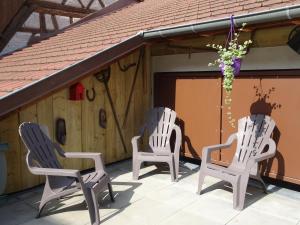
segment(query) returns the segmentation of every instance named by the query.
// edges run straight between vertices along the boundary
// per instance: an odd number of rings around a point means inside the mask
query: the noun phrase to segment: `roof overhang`
[[[161,38],[173,36],[177,36],[227,28],[230,24],[230,20],[226,17],[221,19],[206,21],[198,23],[184,25],[146,31],[142,31],[118,44],[115,45],[77,63],[72,65],[45,78],[32,83],[25,87],[9,94],[0,99],[0,117],[5,115],[25,105],[38,100],[52,93],[69,85],[98,70],[99,68],[109,64],[121,57],[144,45],[148,40],[156,38]],[[237,25],[244,23],[251,24],[262,24],[295,19],[300,17],[300,5],[255,13],[237,16],[234,18]]]
[[[0,117],[1,117],[25,105],[38,100],[43,97],[49,95],[54,91],[61,89],[81,79],[85,76],[97,71],[99,68],[109,64],[140,47],[144,45],[144,39],[138,34],[125,40],[120,43],[115,45],[77,63],[72,65],[45,78],[32,83],[7,95],[0,99]]]
[[[193,34],[203,32],[217,30],[219,30],[230,27],[230,18],[226,17],[220,19],[210,20],[197,23],[180,25],[181,26],[176,26],[150,30],[149,31],[145,31],[141,34],[145,39],[162,38],[182,35]],[[247,25],[252,25],[261,24],[272,23],[300,18],[300,5],[296,5],[294,6],[286,7],[272,10],[257,12],[249,14],[234,16],[234,21],[236,26],[240,26],[244,23],[247,23]]]

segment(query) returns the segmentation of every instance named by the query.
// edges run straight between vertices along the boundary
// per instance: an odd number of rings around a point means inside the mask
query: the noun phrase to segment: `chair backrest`
[[[275,122],[269,116],[260,114],[256,114],[242,118],[238,122],[238,132],[237,134],[238,138],[237,143],[237,147],[231,166],[236,167],[240,169],[244,169],[249,161],[250,159],[254,166],[254,157],[259,157],[259,155],[263,153],[266,142],[267,144],[275,126]]]
[[[149,135],[149,144],[153,151],[157,151],[166,150],[171,151],[170,146],[170,139],[173,129],[175,125],[176,116],[176,112],[168,108],[159,107],[157,108],[153,108],[149,113],[147,122],[146,127],[147,130]]]
[[[53,143],[48,136],[46,131],[39,125],[35,123],[25,122],[19,126],[19,133],[22,140],[28,151],[27,155],[29,163],[34,163],[36,166],[44,168],[62,168],[58,160],[55,152]],[[27,166],[32,166],[31,164]]]

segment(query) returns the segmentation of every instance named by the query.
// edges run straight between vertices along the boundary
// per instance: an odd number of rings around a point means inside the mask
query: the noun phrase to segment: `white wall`
[[[276,46],[278,47],[255,48],[251,48],[248,54],[243,60],[242,66],[241,70],[265,70],[288,69],[300,69],[300,55],[295,52],[287,46]],[[154,56],[152,59],[152,72],[169,72],[192,71],[218,71],[218,67],[207,67],[208,63],[214,61],[217,57],[216,53],[210,52],[208,53],[197,53],[191,54],[191,58],[189,58],[188,54],[169,55],[161,56]]]

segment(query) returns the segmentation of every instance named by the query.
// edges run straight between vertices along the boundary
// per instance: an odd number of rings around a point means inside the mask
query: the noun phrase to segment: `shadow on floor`
[[[147,173],[143,174],[139,176],[139,179],[143,179],[154,175],[161,174],[169,174],[171,180],[170,169],[167,163],[151,163],[147,162],[146,165],[144,162],[144,166],[140,167],[142,168],[154,165],[157,168]],[[184,163],[180,162],[179,172],[179,176],[178,181],[179,181],[194,173],[198,171],[198,168],[194,169],[191,169],[185,166]]]
[[[251,179],[249,182],[247,189],[245,201],[244,208],[245,209],[253,204],[266,196],[271,193],[273,193],[281,189],[280,187],[272,186],[266,191],[269,193],[265,193],[263,188],[261,187],[259,182],[256,181]],[[220,181],[216,183],[205,188],[201,191],[201,195],[212,191],[218,189],[224,190],[233,193],[232,187],[230,183],[224,181]]]
[[[125,171],[119,171],[119,175],[112,175],[112,183],[113,189],[117,187],[117,190],[113,190],[115,201],[111,203],[108,190],[103,191],[98,198],[99,203],[100,217],[102,217],[101,213],[101,209],[117,209],[113,213],[103,219],[101,219],[101,223],[113,217],[122,212],[125,208],[131,204],[131,200],[134,194],[134,190],[141,185],[141,183],[133,182],[119,182],[113,181],[113,179],[121,175],[129,173]],[[43,217],[49,216],[71,211],[82,211],[87,210],[87,206],[84,200],[82,193],[78,191],[78,194],[73,195],[65,197],[59,201],[53,202],[49,204],[45,210],[42,216]],[[75,203],[71,203],[71,204],[64,202],[78,196],[82,196],[82,201]]]

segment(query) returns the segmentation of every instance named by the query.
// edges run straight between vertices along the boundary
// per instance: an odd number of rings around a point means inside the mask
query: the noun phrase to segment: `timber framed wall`
[[[66,151],[99,152],[103,154],[106,163],[110,163],[131,157],[131,139],[137,132],[144,120],[144,115],[150,106],[152,89],[152,84],[149,65],[150,61],[149,49],[147,46],[145,54],[138,73],[128,116],[126,126],[122,128],[122,124],[125,115],[125,111],[133,80],[135,71],[135,66],[129,68],[126,72],[122,72],[119,68],[118,63],[111,64],[111,76],[108,84],[120,123],[128,151],[127,155],[124,152],[104,86],[92,74],[79,81],[90,91],[93,87],[96,92],[96,98],[92,103],[86,98],[82,101],[73,101],[69,100],[69,88],[67,87],[35,103],[22,108],[15,112],[11,113],[0,121],[0,142],[9,144],[9,150],[6,155],[7,159],[8,173],[8,181],[6,189],[6,193],[14,192],[35,186],[44,182],[44,178],[30,174],[27,168],[25,161],[26,150],[18,135],[18,128],[19,124],[25,121],[37,122],[48,126],[52,139],[55,140],[55,122],[57,118],[62,118],[66,120],[67,134],[66,144],[62,146]],[[93,160],[62,160],[63,166],[67,168],[87,169],[93,167]],[[138,62],[139,52],[138,50],[118,61],[121,66],[127,65]],[[99,109],[105,109],[107,118],[107,126],[105,130],[99,126]]]

